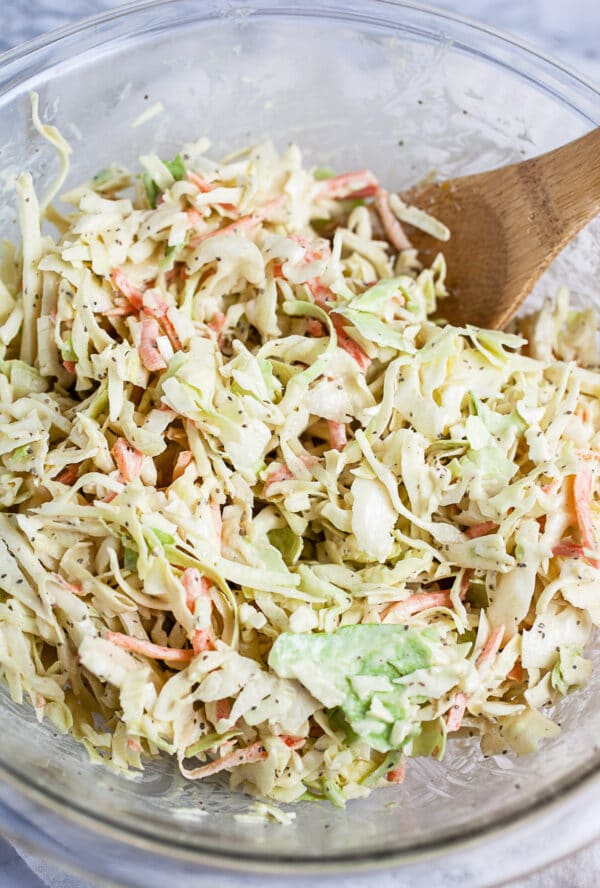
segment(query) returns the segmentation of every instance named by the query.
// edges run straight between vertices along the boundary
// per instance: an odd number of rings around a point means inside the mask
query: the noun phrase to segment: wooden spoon
[[[438,313],[455,325],[468,323],[493,329],[505,326],[549,264],[582,227],[600,213],[600,127],[586,135],[546,154],[495,170],[414,188],[400,195],[405,202],[419,207],[442,221],[451,230],[451,238],[445,245],[410,226],[405,226],[411,242],[422,254],[427,265],[442,248],[447,260],[449,297],[440,303]]]

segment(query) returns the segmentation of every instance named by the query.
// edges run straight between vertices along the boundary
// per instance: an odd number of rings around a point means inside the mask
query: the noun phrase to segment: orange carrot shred
[[[466,530],[466,536],[470,539],[478,538],[489,534],[497,530],[498,524],[492,521],[488,521],[473,525]]]
[[[167,661],[190,661],[194,656],[193,650],[171,648],[164,646],[155,644],[147,640],[135,638],[119,632],[107,631],[106,636],[107,640],[131,652],[140,654],[153,659],[159,659]]]
[[[457,692],[454,696],[452,704],[446,718],[446,727],[448,732],[458,731],[461,726],[467,704],[467,698],[465,694],[461,692]]]
[[[404,761],[400,765],[387,772],[386,778],[388,783],[395,784],[401,784],[404,782],[406,774],[406,765]]]
[[[432,592],[418,593],[412,595],[407,599],[393,604],[386,609],[383,613],[384,619],[392,615],[400,621],[408,617],[429,609],[436,607],[446,607],[451,608],[452,604],[450,593],[446,591],[436,591]]]
[[[267,750],[261,741],[258,741],[253,744],[242,749],[238,750],[185,774],[190,779],[201,779],[204,777],[210,776],[223,770],[245,764],[249,764],[266,759],[268,756]]]
[[[121,478],[126,482],[130,482],[140,477],[143,464],[143,454],[131,445],[126,439],[121,437],[117,439],[113,446],[112,451],[120,473]]]
[[[286,746],[293,750],[296,750],[303,747],[306,742],[306,738],[299,737],[288,735],[281,735],[281,739],[282,739]]]
[[[489,637],[476,662],[476,667],[479,669],[490,665],[497,655],[503,640],[505,629],[503,624],[494,629],[490,634]]]
[[[507,674],[506,679],[513,680],[519,682],[524,681],[527,676],[527,672],[518,660]]]
[[[389,202],[389,194],[385,189],[379,188],[375,195],[375,207],[381,219],[382,224],[387,237],[391,244],[399,251],[409,249],[413,246],[405,233],[403,228],[400,222],[394,214]]]
[[[228,698],[224,698],[217,701],[216,706],[216,720],[219,721],[225,719],[229,719],[231,711],[231,704]]]
[[[153,318],[144,318],[142,322],[141,335],[141,340],[139,350],[140,358],[145,368],[151,372],[164,369],[168,366],[160,351],[157,340],[160,333],[158,322]]]
[[[376,177],[369,169],[354,171],[330,177],[322,182],[316,197],[335,199],[357,198],[373,196],[377,191],[379,186]]]
[[[584,550],[583,546],[570,540],[561,540],[552,550],[552,555],[557,556],[571,558],[580,558],[584,557]]]
[[[596,549],[596,543],[592,519],[591,507],[593,479],[593,468],[587,463],[583,463],[574,477],[573,486],[573,495],[576,518],[583,547],[589,549]],[[600,559],[588,559],[595,568],[600,568]]]
[[[346,427],[344,423],[331,420],[327,421],[329,433],[329,437],[331,448],[341,451],[347,443]]]
[[[194,458],[191,450],[184,450],[179,453],[176,460],[173,470],[172,479],[173,482],[183,475],[188,466],[192,463]]]
[[[53,479],[69,486],[73,485],[79,476],[79,464],[73,464],[66,467]]]
[[[112,273],[111,278],[114,285],[133,307],[135,310],[141,310],[143,305],[143,294],[141,290],[131,283],[124,273],[119,269],[115,269]]]

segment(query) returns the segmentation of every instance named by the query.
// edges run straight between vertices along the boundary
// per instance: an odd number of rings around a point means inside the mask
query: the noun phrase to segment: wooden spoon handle
[[[561,246],[589,221],[600,212],[600,128],[596,128],[579,139],[539,157],[534,158],[517,165],[530,200],[532,213],[542,219],[549,227],[546,236],[549,241],[555,241],[557,247]]]

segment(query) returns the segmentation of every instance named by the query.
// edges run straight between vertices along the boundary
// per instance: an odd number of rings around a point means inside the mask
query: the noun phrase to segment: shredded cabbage
[[[64,179],[69,148],[56,131],[41,124],[34,104],[35,124],[61,154],[61,175],[40,206],[29,174],[16,182],[23,242],[18,253],[6,245],[0,294],[0,671],[15,701],[30,700],[37,713],[82,742],[92,758],[122,770],[139,769],[150,755],[173,754],[190,780],[227,770],[232,785],[280,803],[315,797],[340,805],[402,775],[405,756],[443,755],[447,737],[464,729],[481,735],[484,750],[528,752],[559,729],[541,710],[584,683],[591,669],[582,652],[600,618],[597,532],[600,380],[593,314],[569,307],[567,292],[522,323],[522,335],[439,325],[431,316],[445,292],[443,256],[424,269],[395,226],[391,244],[378,233],[392,223],[380,207],[444,240],[450,235],[438,222],[384,193],[369,170],[339,175],[303,168],[299,148],[260,144],[217,163],[205,157],[206,142],[188,145],[171,161],[147,153],[139,175],[112,164],[64,196],[69,214],[47,205]],[[264,804],[255,816],[282,818]],[[56,223],[57,234],[45,234],[44,217]]]

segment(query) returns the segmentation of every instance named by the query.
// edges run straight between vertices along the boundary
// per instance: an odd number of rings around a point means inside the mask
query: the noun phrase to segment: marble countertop
[[[515,34],[549,53],[582,73],[594,82],[600,81],[600,4],[594,0],[509,0],[431,0],[439,7],[454,11]],[[8,49],[43,32],[65,25],[77,19],[121,5],[119,0],[0,0],[0,52]],[[518,882],[519,888],[547,888],[551,885],[561,888],[597,888],[600,883],[600,845],[575,854],[569,861]],[[9,844],[0,838],[0,885],[4,888],[42,888],[43,882],[32,872]]]
[[[532,44],[537,46],[596,81],[600,80],[600,4],[595,0],[522,0],[432,0],[431,5],[450,10],[500,29],[511,32]],[[122,5],[122,0],[2,0],[0,7],[0,52],[39,34],[102,11]]]

